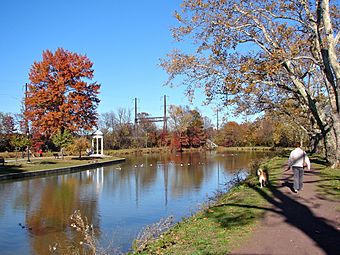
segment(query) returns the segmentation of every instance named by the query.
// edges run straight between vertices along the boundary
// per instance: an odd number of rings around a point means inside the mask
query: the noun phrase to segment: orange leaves
[[[99,100],[98,96],[100,87],[96,82],[92,83],[85,82],[84,80],[91,80],[93,76],[92,62],[85,56],[70,52],[59,47],[55,53],[48,50],[44,51],[42,61],[33,63],[29,74],[30,82],[26,100],[25,101],[27,109],[25,116],[32,122],[32,126],[44,134],[49,136],[54,134],[61,130],[68,130],[75,132],[82,130],[90,130],[96,123],[97,119],[97,115],[96,111]]]

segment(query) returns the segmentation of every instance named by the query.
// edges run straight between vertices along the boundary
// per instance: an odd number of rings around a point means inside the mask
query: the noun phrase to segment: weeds
[[[51,254],[55,254],[59,255],[63,254],[72,255],[104,255],[123,254],[116,249],[115,249],[110,245],[106,248],[100,247],[96,232],[92,224],[89,223],[86,216],[82,216],[80,210],[76,210],[70,217],[70,223],[71,230],[75,231],[78,234],[76,240],[78,241],[68,241],[65,245],[61,245],[57,242],[49,246],[49,250]]]
[[[137,236],[136,240],[134,242],[134,249],[135,251],[139,251],[143,250],[150,241],[155,240],[168,230],[174,225],[174,218],[173,216],[169,216],[168,218],[162,219],[158,222],[154,224],[146,226]]]
[[[221,188],[216,190],[213,194],[212,196],[208,197],[208,199],[204,207],[203,205],[202,209],[208,208],[215,205],[215,203],[219,201],[221,197],[223,197],[230,189],[244,181],[248,175],[246,171],[244,170],[240,170],[236,172],[232,178],[225,182],[222,189]]]

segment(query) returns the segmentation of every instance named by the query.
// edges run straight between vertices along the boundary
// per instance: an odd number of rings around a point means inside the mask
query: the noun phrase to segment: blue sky
[[[101,84],[100,103],[98,109],[99,113],[114,111],[120,107],[134,109],[133,98],[138,97],[139,111],[149,112],[152,116],[161,116],[163,95],[168,95],[168,104],[189,105],[189,100],[184,96],[184,87],[172,88],[163,86],[168,77],[164,70],[159,67],[159,60],[177,46],[171,35],[170,28],[175,26],[177,22],[173,16],[174,11],[179,10],[180,0],[117,1],[109,0],[61,0],[57,1],[39,0],[0,0],[0,29],[1,33],[0,48],[0,94],[1,104],[0,111],[16,113],[20,112],[20,104],[24,91],[24,85],[28,80],[28,74],[33,61],[41,61],[42,51],[48,49],[54,51],[59,47],[82,54],[86,54],[94,64],[95,75],[94,80]],[[191,107],[198,107],[204,115],[214,119],[213,105],[209,106],[202,106],[203,97],[198,95]]]

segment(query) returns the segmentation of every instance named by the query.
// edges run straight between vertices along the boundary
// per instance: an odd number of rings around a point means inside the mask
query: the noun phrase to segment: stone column
[[[97,136],[96,138],[96,147],[97,145],[96,150],[96,155],[100,154],[99,153],[99,149],[98,144],[99,146],[99,140],[98,142],[99,138]]]
[[[103,153],[103,137],[101,137],[101,155],[105,155]]]

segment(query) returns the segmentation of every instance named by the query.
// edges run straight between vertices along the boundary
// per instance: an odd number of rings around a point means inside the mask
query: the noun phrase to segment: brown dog
[[[266,186],[267,182],[267,175],[265,171],[264,173],[264,170],[260,168],[259,168],[257,172],[259,179],[260,187],[263,188],[261,187]]]

